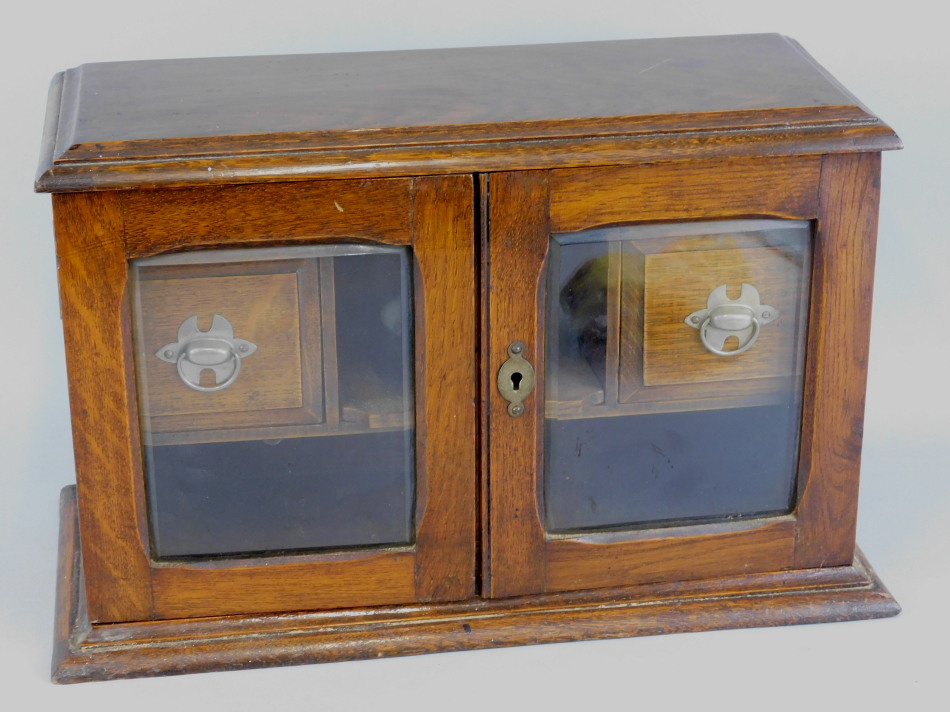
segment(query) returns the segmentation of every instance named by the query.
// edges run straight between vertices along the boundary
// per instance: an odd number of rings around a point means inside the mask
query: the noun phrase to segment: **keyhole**
[[[512,387],[514,391],[520,391],[520,384],[523,378],[523,374],[519,372],[515,372],[511,374]]]

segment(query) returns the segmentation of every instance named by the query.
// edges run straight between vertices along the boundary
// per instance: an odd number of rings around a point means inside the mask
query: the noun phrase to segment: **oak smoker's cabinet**
[[[900,147],[897,137],[786,37],[757,35],[450,50],[92,64],[65,72],[53,82],[38,190],[52,192],[78,483],[64,491],[54,678],[62,682],[664,632],[878,617],[900,610],[855,549],[854,538],[881,151]]]

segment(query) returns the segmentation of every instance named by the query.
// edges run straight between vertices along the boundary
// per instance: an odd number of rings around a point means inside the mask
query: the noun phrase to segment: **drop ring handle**
[[[732,330],[738,332],[747,331],[751,328],[751,333],[747,335],[739,333],[735,334],[739,340],[739,347],[731,351],[726,351],[716,347],[711,341],[710,327],[714,319],[714,315],[710,314],[703,322],[699,329],[701,341],[708,352],[718,356],[729,357],[738,355],[746,351],[751,348],[758,338],[761,330],[759,320],[753,315],[751,318],[751,326],[744,329],[736,330]],[[725,331],[723,328],[719,331]]]
[[[183,350],[177,361],[177,372],[182,383],[193,390],[201,392],[214,392],[226,389],[236,381],[241,369],[241,360],[237,353],[228,346],[229,355],[225,361],[219,363],[203,365],[192,360],[187,347]],[[215,372],[216,382],[215,386],[200,386],[200,372],[208,368]],[[223,382],[216,383],[220,372],[229,373]]]
[[[709,294],[706,309],[696,311],[686,317],[685,323],[693,328],[698,329],[701,343],[709,353],[722,357],[733,357],[748,351],[759,338],[761,327],[774,321],[779,317],[779,312],[776,308],[762,304],[758,290],[752,284],[742,283],[739,299],[731,300],[727,294],[728,285],[724,284],[717,287]],[[731,337],[737,337],[739,344],[735,350],[727,351],[723,348],[726,340]]]
[[[164,346],[154,354],[161,360],[175,364],[180,381],[190,389],[201,392],[215,392],[223,390],[234,384],[241,370],[241,360],[255,352],[258,347],[249,341],[235,338],[232,325],[225,317],[216,314],[213,318],[211,330],[204,332],[199,330],[196,315],[185,319],[179,327],[178,341]],[[211,386],[200,386],[200,378],[202,371],[211,369],[215,375],[215,384]]]

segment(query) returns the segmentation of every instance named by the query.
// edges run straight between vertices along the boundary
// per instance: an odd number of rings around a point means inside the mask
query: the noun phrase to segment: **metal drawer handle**
[[[249,341],[235,338],[232,325],[225,317],[216,314],[213,318],[211,329],[206,332],[199,331],[197,315],[185,319],[179,327],[177,341],[164,346],[154,354],[163,361],[176,364],[179,377],[183,384],[196,391],[213,392],[227,388],[235,382],[240,372],[241,360],[257,351],[257,346]],[[200,373],[206,369],[211,369],[215,374],[215,385],[210,387],[200,386]]]
[[[706,309],[699,310],[686,317],[685,323],[690,326],[699,330],[700,338],[705,348],[714,355],[728,357],[738,355],[748,350],[759,337],[761,327],[776,320],[780,315],[778,310],[768,305],[762,305],[758,290],[753,285],[742,283],[739,299],[733,300],[728,299],[726,283],[717,287],[709,295]],[[730,351],[723,350],[726,339],[733,335],[738,338],[739,344],[737,349]]]

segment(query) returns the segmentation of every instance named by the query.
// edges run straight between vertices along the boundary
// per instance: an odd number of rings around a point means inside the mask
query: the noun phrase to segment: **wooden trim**
[[[416,458],[415,544],[405,547],[291,555],[264,560],[236,559],[219,564],[164,563],[151,566],[156,618],[201,617],[225,610],[229,613],[256,613],[460,599],[474,592],[474,527],[475,467],[474,460],[475,390],[473,373],[458,369],[458,363],[468,363],[474,352],[474,268],[471,176],[420,180],[414,191],[407,181],[384,181],[397,189],[393,200],[371,183],[351,197],[347,212],[362,211],[366,204],[382,199],[371,208],[385,224],[403,225],[411,230],[415,262]],[[305,186],[313,206],[328,201],[336,213],[333,197],[339,195],[332,186]],[[299,234],[323,237],[323,223],[306,224],[306,210],[301,209]],[[259,209],[260,192],[247,204],[244,189],[237,189],[235,209]],[[324,324],[324,347],[335,351],[328,329]],[[328,387],[328,422],[332,421],[333,395]],[[321,278],[325,298],[333,283]],[[228,215],[233,210],[222,197],[221,210]],[[257,240],[253,232],[242,227],[249,240]]]
[[[510,416],[493,380],[489,384],[490,468],[488,514],[490,567],[486,573],[486,592],[493,597],[515,596],[544,590],[543,530],[537,493],[543,457],[543,402],[544,308],[544,267],[549,245],[549,189],[547,172],[499,173],[490,177],[490,227],[489,318],[491,326],[487,378],[492,379],[508,356],[507,347],[516,340],[526,343],[524,357],[535,366],[535,390],[524,403],[525,414],[517,418]]]
[[[551,228],[554,233],[574,232],[598,226],[627,222],[734,219],[752,217],[774,217],[794,219],[811,219],[816,216],[821,158],[817,156],[763,157],[682,161],[621,167],[554,170],[551,174]]]
[[[300,181],[319,179],[346,179],[604,166],[684,159],[701,159],[768,155],[772,156],[891,150],[902,145],[888,126],[874,120],[864,123],[782,127],[744,132],[704,130],[616,137],[558,138],[535,141],[516,140],[499,143],[458,143],[372,148],[354,148],[237,156],[207,155],[184,161],[155,160],[69,163],[48,168],[35,184],[38,192],[63,192]]]
[[[798,510],[800,525],[795,555],[796,567],[849,565],[854,548],[872,294],[879,197],[880,153],[852,156],[826,156],[823,161],[819,210],[813,260],[813,275],[808,348],[806,358],[805,391]]]
[[[793,554],[796,528],[794,518],[780,517],[773,520],[759,520],[737,530],[727,522],[685,527],[688,536],[674,528],[637,532],[632,540],[601,543],[581,535],[571,539],[553,539],[546,542],[547,575],[544,591],[551,592],[652,583],[666,581],[685,581],[758,572],[776,571],[788,568]]]
[[[475,595],[477,479],[475,441],[477,411],[476,368],[476,316],[473,190],[472,176],[453,176],[444,178],[421,178],[414,181],[413,213],[416,266],[417,340],[416,376],[417,462],[417,546],[415,592],[418,601],[457,600]]]
[[[264,612],[276,613],[294,610],[314,610],[346,607],[356,601],[369,606],[414,601],[413,577],[415,552],[411,550],[397,551],[380,550],[345,554],[316,554],[282,557],[275,560],[225,560],[229,567],[172,564],[153,565],[151,576],[155,600],[154,618],[165,619]]]
[[[252,613],[465,598],[475,591],[475,380],[473,370],[458,369],[458,363],[471,363],[475,348],[475,316],[472,178],[462,176],[421,181],[415,200],[417,235],[412,233],[413,200],[410,181],[381,181],[361,185],[335,184],[282,187],[297,203],[285,205],[293,217],[278,221],[297,242],[333,239],[342,231],[340,213],[369,216],[346,230],[346,236],[361,225],[397,244],[412,242],[418,267],[416,350],[421,407],[417,410],[417,538],[415,546],[198,563],[149,561],[144,479],[141,460],[128,298],[128,256],[156,253],[184,245],[189,233],[177,219],[193,225],[201,245],[263,244],[279,235],[266,219],[276,186],[171,192],[151,199],[115,193],[100,193],[54,196],[76,452],[90,616],[95,623],[202,616],[213,612]],[[328,426],[334,421],[333,395],[328,393]],[[190,211],[208,204],[207,221]],[[320,280],[324,292],[333,285]]]
[[[570,137],[578,138],[634,136],[705,131],[780,131],[830,125],[859,129],[883,123],[859,105],[842,104],[835,106],[810,106],[622,116],[556,118],[544,120],[516,120],[416,126],[382,126],[370,132],[363,128],[317,131],[298,131],[245,134],[83,142],[75,140],[75,126],[71,126],[57,145],[56,165],[84,162],[105,163],[119,160],[132,161],[150,158],[179,159],[213,156],[235,157],[273,153],[324,151],[335,149],[380,149],[399,146],[420,146],[461,143],[499,143]],[[71,82],[75,71],[81,75],[83,67],[65,72]],[[69,96],[75,102],[79,96]]]
[[[544,341],[544,254],[552,231],[575,231],[593,226],[631,222],[687,220],[694,217],[732,219],[766,215],[811,220],[819,214],[820,157],[762,158],[685,162],[593,170],[557,170],[550,173],[550,225],[542,207],[544,200],[517,185],[520,174],[492,175],[491,242],[492,355],[488,371],[495,374],[504,358],[503,344],[516,338],[526,341],[539,376],[533,403],[544,402],[543,355],[537,345]],[[545,534],[538,486],[543,473],[543,421],[532,405],[521,420],[508,418],[500,398],[494,397],[491,412],[490,524],[492,596],[517,595],[595,587],[786,569],[795,565],[796,536],[806,523],[785,516],[757,520],[739,531],[725,523],[671,527],[648,532],[620,532],[609,545],[586,533],[571,537]],[[660,389],[655,395],[681,399],[693,392],[690,403],[652,403],[617,406],[615,384],[607,383],[615,412],[646,412],[729,405],[705,385]],[[786,387],[788,379],[759,379],[730,387],[767,401],[776,387]],[[608,408],[580,405],[586,418]],[[508,324],[517,324],[517,335]]]
[[[82,535],[85,549],[89,617],[93,621],[126,621],[151,617],[152,595],[149,582],[144,495],[131,335],[127,327],[129,320],[128,277],[119,194],[53,195],[62,317],[66,347],[67,365]]]
[[[411,182],[406,179],[321,182],[240,186],[221,186],[159,191],[134,191],[121,194],[126,222],[128,258],[143,257],[186,248],[271,246],[343,240],[405,245],[411,244]]]
[[[532,596],[500,600],[476,599],[455,603],[409,605],[304,614],[279,614],[100,625],[90,624],[82,595],[82,559],[79,553],[74,488],[67,487],[62,496],[60,552],[52,677],[55,682],[64,683],[371,658],[597,638],[615,638],[681,632],[880,618],[896,615],[901,609],[858,551],[852,566],[733,576],[706,580]]]

